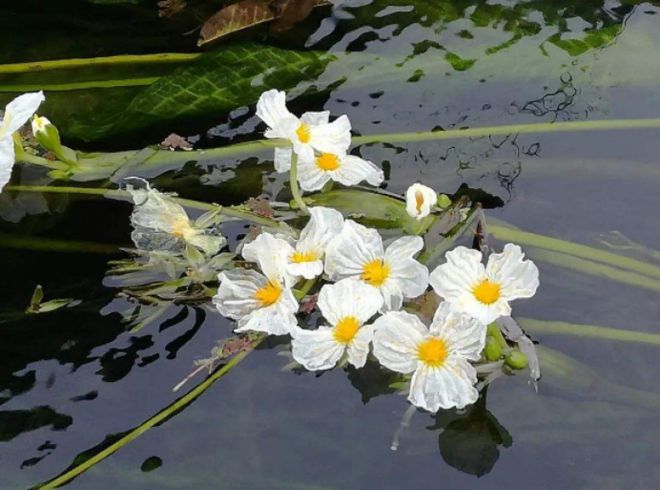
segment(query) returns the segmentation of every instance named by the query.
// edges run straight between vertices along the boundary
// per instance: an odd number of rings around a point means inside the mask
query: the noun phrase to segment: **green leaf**
[[[332,207],[338,209],[345,215],[359,222],[380,228],[399,228],[406,233],[415,234],[422,234],[432,225],[436,218],[432,215],[418,221],[407,214],[404,201],[392,197],[363,190],[349,189],[343,189],[313,195],[305,198],[307,205]]]

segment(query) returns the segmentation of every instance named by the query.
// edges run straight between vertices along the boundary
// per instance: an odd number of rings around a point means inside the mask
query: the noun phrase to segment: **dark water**
[[[389,447],[407,406],[404,398],[387,392],[387,377],[376,369],[299,374],[285,370],[287,345],[265,344],[183,411],[148,432],[68,485],[75,489],[386,489],[415,488],[654,489],[660,487],[660,387],[657,380],[659,346],[536,332],[531,334],[542,346],[563,353],[582,365],[562,373],[546,369],[536,394],[524,374],[496,380],[478,405],[463,413],[415,414],[395,453]],[[538,122],[657,117],[660,113],[660,8],[656,3],[539,1],[490,3],[465,0],[429,2],[351,1],[315,14],[281,37],[259,31],[213,46],[210,54],[250,41],[283,49],[333,53],[337,56],[292,86],[295,110],[331,110],[333,115],[347,113],[358,135]],[[229,335],[233,326],[208,307],[173,306],[139,331],[131,333],[121,314],[135,307],[104,279],[108,261],[125,256],[118,248],[129,245],[128,203],[71,196],[5,193],[0,200],[3,290],[0,308],[0,465],[4,489],[26,489],[63,471],[81,453],[133,428],[177,398],[171,390],[220,339]],[[660,155],[658,129],[526,134],[435,142],[364,145],[358,152],[386,168],[388,191],[401,192],[416,179],[452,195],[462,184],[487,192],[487,218],[503,220],[524,230],[610,250],[658,266]],[[151,2],[129,6],[68,2],[55,6],[23,1],[0,10],[2,63],[147,52],[195,52],[195,34],[188,34],[213,8],[202,3],[172,19],[159,19]],[[173,129],[186,136],[199,135],[201,148],[256,138],[253,106],[221,111],[222,103],[212,100],[201,110],[133,120],[130,126],[110,126],[100,135],[89,128],[114,118],[109,108],[130,109],[149,86],[49,91],[44,113],[62,129],[66,143],[89,150],[136,149],[159,141]],[[644,288],[539,259],[542,286],[533,300],[514,302],[515,317],[660,333],[658,288]],[[159,188],[202,200],[234,205],[262,193],[283,197],[284,177],[273,173],[268,151],[242,160],[232,157],[148,174]],[[123,68],[0,78],[0,102],[15,95],[2,86],[136,78]],[[48,299],[66,297],[82,300],[81,305],[38,316],[23,315],[35,284],[43,284]],[[35,251],[44,239],[93,242],[115,246],[108,253]],[[16,166],[13,183],[49,182],[38,169]],[[616,230],[637,245],[626,249],[611,250],[600,239]],[[32,245],[14,248],[6,236],[33,237]],[[177,67],[150,68],[149,76],[166,76]],[[233,244],[245,227],[224,228]]]

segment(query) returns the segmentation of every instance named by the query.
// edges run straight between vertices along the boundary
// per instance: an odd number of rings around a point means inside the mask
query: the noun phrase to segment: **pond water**
[[[621,130],[520,133],[460,139],[363,144],[354,151],[385,168],[387,191],[401,193],[417,179],[451,196],[464,185],[479,195],[493,230],[514,228],[608,251],[649,265],[636,273],[521,242],[541,271],[541,287],[533,299],[516,302],[514,316],[540,346],[542,378],[535,391],[526,372],[494,381],[477,405],[463,411],[416,412],[401,434],[397,452],[389,448],[409,405],[388,387],[389,377],[373,365],[361,371],[337,369],[320,374],[287,370],[286,341],[269,339],[194,401],[69,483],[71,489],[387,489],[414,488],[654,489],[660,487],[660,388],[657,374],[660,343],[653,335],[635,341],[586,335],[589,325],[660,335],[658,189],[660,178],[658,128]],[[660,3],[613,1],[353,0],[319,8],[292,29],[279,35],[259,27],[206,46],[203,55],[165,63],[136,63],[11,72],[0,67],[0,104],[21,92],[45,88],[47,101],[40,111],[59,127],[65,144],[86,151],[137,150],[159,142],[171,132],[192,138],[196,148],[216,148],[256,139],[263,128],[253,111],[258,94],[268,87],[287,89],[296,111],[323,110],[349,115],[355,135],[455,129],[527,123],[652,118],[660,115]],[[127,257],[121,247],[130,247],[130,203],[93,196],[5,191],[0,198],[3,293],[0,305],[0,468],[6,489],[28,489],[55,476],[137,426],[181,396],[171,390],[220,339],[230,336],[234,325],[209,307],[171,304],[157,315],[143,304],[139,321],[128,317],[138,305],[120,292],[106,275],[109,261]],[[199,53],[196,29],[218,4],[202,1],[169,18],[159,16],[155,2],[22,2],[4,2],[0,16],[0,64],[147,53]],[[126,175],[146,176],[159,189],[206,202],[235,205],[262,194],[289,199],[285,177],[273,171],[271,149],[201,158],[174,157],[165,165],[142,165],[138,153],[124,170],[79,185],[112,188]],[[42,284],[47,298],[75,298],[81,304],[38,315],[23,314],[36,284]],[[44,185],[52,182],[40,168],[17,164],[11,184]],[[232,247],[247,231],[246,224],[223,227]],[[495,231],[490,243],[498,250],[503,244]],[[182,392],[202,381],[198,376]],[[555,322],[570,324],[563,332]]]

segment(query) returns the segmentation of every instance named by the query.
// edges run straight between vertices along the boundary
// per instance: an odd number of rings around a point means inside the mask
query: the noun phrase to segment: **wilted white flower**
[[[239,321],[235,332],[254,331],[264,332],[274,335],[288,334],[297,324],[295,314],[298,309],[298,304],[290,288],[290,277],[285,272],[291,247],[287,242],[268,233],[262,233],[253,241],[243,247],[243,256],[246,260],[257,263],[261,272],[240,268],[222,272],[217,276],[220,283],[217,294],[213,298],[213,303],[221,314]]]
[[[421,220],[430,214],[432,207],[437,203],[437,195],[434,190],[424,185],[418,183],[414,183],[408,188],[406,194],[406,212],[412,217]]]
[[[293,148],[276,148],[274,162],[276,171],[285,172],[290,169],[292,150],[302,158],[313,159],[315,151],[345,154],[350,144],[351,137],[350,133],[351,127],[348,117],[344,115],[329,123],[329,111],[317,112],[307,112],[299,118],[291,113],[286,106],[286,93],[273,89],[262,93],[257,103],[256,115],[267,124],[268,129],[265,133],[266,138],[288,139]]]
[[[355,279],[346,279],[337,283],[323,286],[318,297],[318,306],[323,316],[332,326],[322,326],[315,330],[305,330],[297,327],[292,330],[292,354],[295,360],[309,370],[321,370],[333,368],[345,354],[348,362],[358,368],[365,365],[369,351],[369,345],[373,337],[373,325],[364,325],[368,320],[375,315],[382,305],[383,299],[377,290]]]
[[[298,168],[298,180],[302,189],[306,191],[313,191],[321,189],[326,183],[332,180],[347,186],[353,186],[365,181],[374,186],[380,185],[384,179],[384,172],[371,162],[352,155],[346,155],[329,152],[323,152],[316,155],[310,155],[301,156]]]
[[[130,186],[126,187],[135,205],[131,218],[131,222],[134,228],[131,237],[137,248],[145,250],[165,250],[174,251],[180,249],[182,245],[189,244],[200,249],[208,255],[215,255],[226,243],[226,239],[215,230],[196,226],[189,218],[184,208],[168,195],[151,188],[147,185],[147,189],[135,189]]]
[[[21,95],[10,102],[6,107],[0,123],[0,192],[10,179],[15,159],[14,141],[12,135],[29,120],[36,111],[41,103],[46,99],[41,91]]]
[[[318,207],[309,208],[310,220],[303,229],[288,258],[287,272],[292,276],[311,279],[322,274],[323,270],[323,260],[328,243],[341,232],[343,224],[343,217],[341,213],[332,208]]]
[[[384,310],[398,310],[402,306],[403,298],[413,298],[423,294],[428,285],[428,269],[412,257],[423,248],[423,239],[418,236],[404,236],[395,240],[385,250],[381,236],[377,231],[358,224],[351,220],[347,220],[340,234],[330,242],[326,251],[325,270],[331,280],[336,281],[350,277],[355,277],[380,291],[384,299]]]
[[[485,344],[486,326],[474,318],[452,311],[447,303],[442,303],[436,312],[430,329],[425,326],[416,315],[405,312],[388,312],[374,322],[374,355],[382,365],[394,371],[406,374],[413,373],[408,400],[414,405],[435,413],[439,409],[462,408],[475,402],[479,395],[474,386],[477,380],[476,371],[469,361],[478,361]]]
[[[539,273],[535,264],[529,260],[523,260],[524,254],[519,246],[510,243],[505,245],[502,253],[490,255],[487,266],[483,266],[481,252],[463,247],[458,247],[446,253],[446,263],[437,267],[430,275],[430,283],[437,294],[445,299],[455,311],[466,313],[486,324],[491,323],[501,316],[508,316],[511,312],[510,301],[519,298],[528,298],[534,295],[539,284]]]

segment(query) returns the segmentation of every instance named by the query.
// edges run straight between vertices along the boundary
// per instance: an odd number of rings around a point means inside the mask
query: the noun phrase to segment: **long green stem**
[[[531,233],[489,223],[488,230],[497,239],[536,247],[557,252],[565,253],[573,256],[604,263],[613,266],[632,271],[644,275],[660,279],[660,267],[652,264],[599,249],[543,235]]]
[[[297,176],[297,161],[298,159],[296,153],[292,151],[292,156],[290,172],[290,187],[292,196],[300,209],[305,213],[309,214],[307,207],[300,192]]]
[[[82,90],[105,88],[132,87],[135,86],[147,86],[152,84],[161,77],[143,77],[141,78],[133,78],[110,80],[102,80],[56,84],[27,84],[5,85],[0,85],[0,93],[19,93],[37,91],[42,90],[50,92],[58,92]]]
[[[535,333],[546,334],[567,335],[581,337],[637,343],[660,346],[660,334],[657,334],[599,326],[579,324],[574,324],[556,321],[543,321],[535,319],[525,318],[517,318],[516,320],[522,328],[529,332]]]
[[[35,72],[96,66],[108,66],[138,64],[153,64],[176,63],[191,61],[201,56],[201,53],[157,53],[155,54],[133,55],[121,55],[104,57],[88,58],[76,58],[60,60],[54,60],[7,64],[0,65],[0,74],[10,74]]]
[[[185,408],[215,383],[219,379],[229,372],[236,366],[263,341],[265,335],[255,340],[249,349],[238,354],[183,396],[158,413],[147,420],[114,443],[83,462],[51,480],[33,487],[34,490],[49,490],[54,489],[70,481],[97,464],[153,427],[163,422]]]
[[[44,167],[47,168],[57,170],[68,170],[69,166],[63,162],[57,161],[53,161],[40,157],[36,155],[32,155],[25,152],[17,152],[16,157],[16,161]]]
[[[121,190],[111,190],[95,188],[57,186],[32,186],[10,185],[5,187],[4,191],[25,192],[56,193],[70,194],[93,195],[112,199],[131,200],[131,195],[127,191]],[[250,212],[234,207],[228,207],[187,199],[175,197],[174,200],[185,207],[206,211],[213,211],[219,209],[218,213],[231,217],[241,219],[265,226],[279,226],[278,222],[274,220],[256,215]]]

